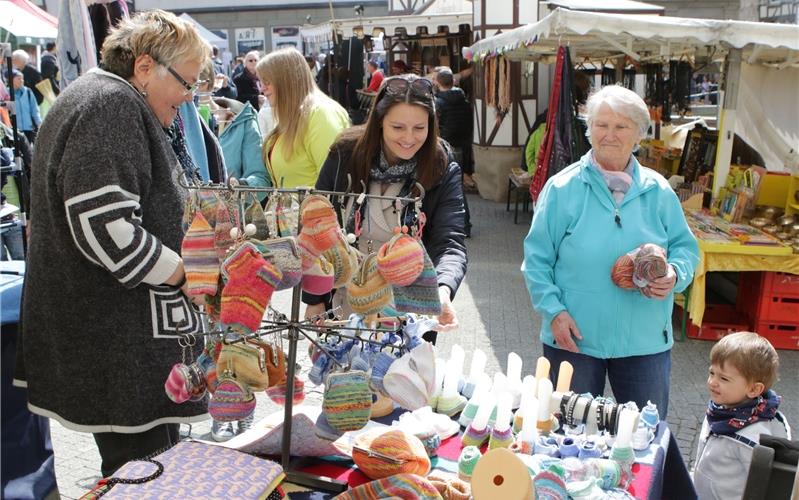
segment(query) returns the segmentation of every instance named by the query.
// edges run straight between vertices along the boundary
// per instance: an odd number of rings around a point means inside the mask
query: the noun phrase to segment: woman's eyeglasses
[[[433,96],[433,85],[432,81],[426,78],[416,78],[408,81],[407,77],[399,76],[385,79],[386,93],[394,95],[399,95],[411,92],[418,96],[429,98]]]
[[[194,95],[197,91],[199,87],[207,83],[207,80],[197,80],[194,84],[190,84],[182,77],[171,67],[155,59],[156,63],[166,68],[171,75],[177,80],[184,89],[184,96]]]

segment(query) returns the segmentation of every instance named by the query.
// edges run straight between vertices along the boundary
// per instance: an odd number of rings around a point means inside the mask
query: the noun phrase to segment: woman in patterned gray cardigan
[[[199,331],[198,316],[184,293],[185,278],[179,250],[183,235],[181,220],[186,193],[175,180],[180,166],[165,134],[182,103],[192,99],[202,69],[211,52],[193,26],[164,11],[150,11],[121,22],[108,36],[102,48],[103,67],[80,77],[62,93],[43,124],[32,170],[31,206],[32,224],[23,306],[21,346],[15,385],[27,387],[30,411],[55,419],[69,429],[93,433],[102,458],[102,475],[108,476],[130,459],[142,457],[177,441],[179,423],[207,420],[205,401],[176,405],[164,393],[164,382],[173,364],[182,360],[177,336]]]

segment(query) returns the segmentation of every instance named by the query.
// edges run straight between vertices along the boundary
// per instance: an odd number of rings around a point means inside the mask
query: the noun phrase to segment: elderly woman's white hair
[[[591,126],[594,118],[601,108],[604,103],[616,114],[630,119],[637,125],[639,133],[638,141],[646,136],[650,123],[650,118],[649,111],[646,104],[641,97],[634,92],[620,85],[608,85],[591,95],[588,99],[586,104],[587,124],[587,131],[586,135],[590,137]]]
[[[21,64],[26,64],[29,62],[30,58],[29,54],[24,50],[20,49],[19,49],[12,52],[12,58],[21,62]]]

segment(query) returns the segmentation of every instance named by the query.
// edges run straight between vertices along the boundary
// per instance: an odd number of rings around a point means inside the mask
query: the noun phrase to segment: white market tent
[[[178,16],[185,21],[192,23],[197,29],[201,37],[208,42],[213,45],[225,48],[227,48],[228,41],[215,34],[203,26],[189,15],[186,12]]]
[[[714,194],[723,186],[729,169],[733,138],[735,132],[762,154],[768,170],[799,172],[799,26],[779,24],[682,18],[642,15],[616,15],[566,10],[559,8],[538,22],[517,28],[479,41],[463,50],[464,57],[475,61],[500,54],[512,60],[523,60],[553,63],[560,45],[569,45],[573,60],[614,58],[627,56],[638,63],[665,61],[682,57],[697,57],[724,62],[726,93],[723,106],[720,111],[719,141],[715,163]]]
[[[28,37],[32,39],[41,39],[54,40],[57,35],[57,27],[51,22],[46,22],[29,11],[12,1],[2,0],[0,3],[0,28],[1,28],[16,36],[21,38]]]
[[[364,34],[371,35],[377,30],[382,30],[387,35],[391,36],[395,33],[395,29],[400,27],[406,29],[408,34],[415,34],[418,27],[426,27],[429,33],[436,33],[437,27],[443,25],[448,26],[450,32],[457,32],[460,24],[472,24],[472,12],[462,12],[460,13],[408,15],[344,19],[326,22],[314,25],[307,25],[300,28],[300,34],[305,42],[323,43],[332,39],[333,30],[346,38],[356,34],[356,31],[360,31]]]

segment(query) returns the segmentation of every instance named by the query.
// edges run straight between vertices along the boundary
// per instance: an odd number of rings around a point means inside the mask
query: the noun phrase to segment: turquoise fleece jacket
[[[248,103],[219,136],[219,140],[222,150],[229,177],[245,180],[249,186],[268,187],[272,185],[262,158],[261,145],[262,141],[256,113],[252,106]]]
[[[584,338],[575,341],[581,353],[602,359],[654,354],[669,350],[673,344],[671,317],[673,304],[673,293],[682,291],[691,283],[699,257],[698,245],[687,224],[677,196],[662,176],[633,160],[633,183],[618,207],[599,171],[591,166],[592,154],[590,150],[585,156],[547,181],[537,202],[531,228],[524,242],[524,260],[521,268],[535,309],[542,315],[541,341],[556,348],[550,323],[558,313],[568,310]],[[672,293],[663,300],[647,298],[638,291],[621,289],[611,282],[611,270],[617,258],[645,243],[654,243],[666,249],[669,263],[676,269],[677,281]]]

